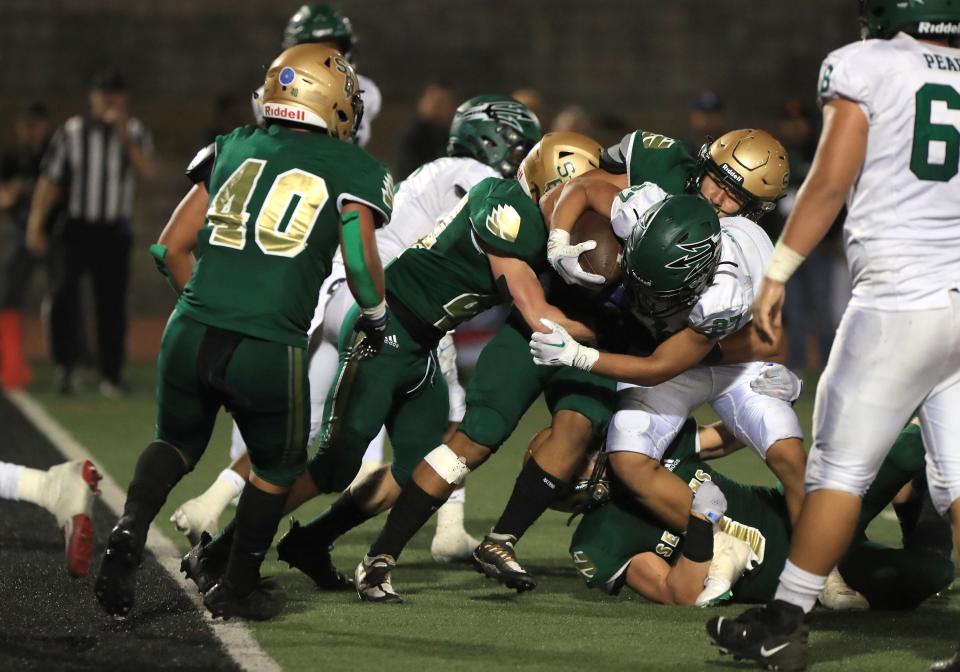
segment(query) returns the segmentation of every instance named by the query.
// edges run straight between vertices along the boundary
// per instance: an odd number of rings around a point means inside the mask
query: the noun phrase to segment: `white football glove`
[[[758,393],[791,403],[795,402],[800,395],[802,388],[802,380],[788,368],[782,365],[773,363],[766,363],[759,374],[750,383],[751,389]]]
[[[529,344],[531,354],[536,364],[548,366],[572,366],[587,371],[591,370],[599,357],[599,351],[580,344],[560,325],[542,317],[539,322],[552,331],[547,333],[533,332]]]
[[[711,481],[704,481],[698,488],[694,496],[691,509],[692,513],[701,515],[714,524],[718,523],[725,513],[727,506],[727,501],[724,494],[719,487]]]
[[[570,245],[570,233],[560,229],[550,229],[547,245],[547,257],[550,264],[567,284],[572,284],[590,288],[604,286],[605,280],[603,276],[584,271],[578,262],[580,254],[595,249],[597,242],[592,240],[585,241],[577,245]]]

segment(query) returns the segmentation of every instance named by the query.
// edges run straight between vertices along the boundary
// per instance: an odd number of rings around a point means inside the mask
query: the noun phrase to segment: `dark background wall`
[[[713,88],[725,98],[730,126],[770,125],[787,98],[800,97],[813,104],[818,66],[825,53],[857,37],[855,0],[772,0],[698,0],[663,2],[648,0],[421,0],[417,1],[345,0],[335,3],[352,19],[360,40],[356,58],[361,72],[374,79],[383,91],[385,106],[375,125],[372,152],[393,163],[397,137],[410,118],[420,87],[432,78],[451,81],[462,99],[477,93],[532,87],[543,93],[546,123],[559,108],[575,102],[594,114],[619,116],[629,128],[644,127],[683,137],[690,103],[700,89]],[[133,111],[153,129],[161,164],[160,178],[142,188],[136,227],[142,252],[137,258],[132,309],[139,313],[163,312],[172,303],[166,286],[154,275],[146,251],[187,185],[180,171],[199,146],[211,119],[213,97],[224,91],[250,92],[261,82],[264,66],[278,53],[282,28],[299,3],[281,0],[1,0],[0,5],[0,141],[9,142],[9,121],[19,102],[26,98],[48,99],[58,120],[82,109],[89,75],[107,64],[121,67],[133,85]]]

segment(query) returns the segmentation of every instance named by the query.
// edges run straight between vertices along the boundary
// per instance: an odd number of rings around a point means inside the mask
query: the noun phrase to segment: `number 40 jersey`
[[[340,211],[348,201],[370,206],[380,226],[390,220],[393,198],[393,181],[387,168],[358,146],[317,132],[302,132],[271,123],[267,128],[246,125],[218,138],[212,146],[200,152],[187,172],[195,182],[205,182],[210,195],[205,227],[199,231],[194,272],[179,301],[178,309],[197,321],[267,340],[304,348],[322,282],[330,272],[332,259],[339,245]]]
[[[819,85],[820,103],[841,99],[857,102],[869,123],[866,155],[861,174],[847,198],[848,214],[845,224],[845,244],[853,285],[852,306],[889,310],[915,310],[948,307],[948,291],[960,285],[960,81],[960,50],[923,43],[902,33],[889,40],[868,40],[850,44],[829,54],[823,63]]]

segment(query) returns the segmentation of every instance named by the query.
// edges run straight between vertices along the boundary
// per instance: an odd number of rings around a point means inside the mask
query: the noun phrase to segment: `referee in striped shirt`
[[[109,398],[124,394],[123,371],[127,317],[126,306],[132,233],[131,226],[137,181],[153,175],[151,135],[141,121],[128,115],[128,94],[125,80],[118,73],[103,73],[94,78],[89,95],[89,113],[69,118],[54,136],[44,158],[32,203],[27,232],[27,246],[37,255],[49,254],[51,280],[50,333],[60,392],[68,394],[74,391],[74,370],[83,345],[80,280],[88,272],[92,280],[96,309],[98,362],[101,376],[100,392]],[[61,204],[64,213],[49,241],[42,225],[52,208]]]

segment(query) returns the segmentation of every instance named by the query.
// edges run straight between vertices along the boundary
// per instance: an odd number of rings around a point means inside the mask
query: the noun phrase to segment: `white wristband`
[[[586,346],[580,345],[577,350],[577,352],[573,359],[573,366],[584,371],[590,371],[596,363],[600,354],[598,350]]]
[[[385,299],[375,306],[369,308],[361,307],[361,314],[371,320],[377,320],[381,318],[385,315],[387,305]]]
[[[765,276],[770,279],[785,284],[803,262],[806,257],[800,254],[783,243],[781,238],[777,243],[765,269]]]

